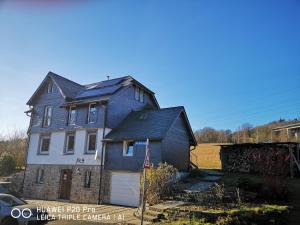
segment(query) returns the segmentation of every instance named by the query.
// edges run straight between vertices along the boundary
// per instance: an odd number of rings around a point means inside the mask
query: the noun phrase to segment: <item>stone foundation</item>
[[[28,165],[25,174],[24,191],[24,195],[26,198],[30,198],[48,200],[55,200],[59,199],[60,195],[60,182],[61,170],[65,169],[69,169],[73,171],[72,176],[70,198],[70,202],[79,203],[84,203],[97,204],[99,195],[100,170],[100,166],[76,165]],[[110,195],[111,175],[111,171],[104,170],[102,180],[101,199],[103,203],[109,203]],[[92,171],[91,180],[90,188],[84,187],[85,175],[85,171],[90,170]],[[37,177],[38,169],[44,169],[44,180],[43,184],[37,183]],[[78,167],[81,173],[75,172]]]

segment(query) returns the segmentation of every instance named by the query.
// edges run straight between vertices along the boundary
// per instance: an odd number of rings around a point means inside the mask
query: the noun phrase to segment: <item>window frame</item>
[[[90,103],[88,109],[88,116],[87,120],[88,124],[93,124],[97,122],[97,103]],[[95,117],[95,121],[90,121],[91,119],[91,109],[92,107],[90,106],[95,105],[96,114]]]
[[[97,134],[97,130],[93,131],[89,131],[87,132],[86,143],[85,154],[95,154],[97,150],[97,139],[98,135]],[[93,150],[89,150],[89,146],[90,138],[91,135],[95,135],[95,149]]]
[[[70,126],[75,125],[76,123],[76,119],[77,113],[76,106],[70,106],[68,110],[68,118],[67,125]],[[75,113],[74,114],[74,123],[71,123],[71,118],[72,112],[73,108]]]
[[[75,150],[76,138],[76,133],[74,132],[67,132],[65,138],[64,154],[67,155],[69,155],[74,154]],[[74,137],[73,149],[71,152],[68,148],[69,142],[69,137],[72,136]]]
[[[125,140],[127,141],[123,141],[123,156],[126,157],[133,157],[134,155],[134,150],[135,142],[131,140]],[[127,151],[128,153],[128,148],[130,143],[132,143],[132,154],[128,154]]]
[[[140,89],[139,94],[139,100],[142,104],[144,101],[144,90],[142,89]]]
[[[53,93],[53,83],[54,82],[50,81],[47,86],[47,94],[49,94]]]
[[[47,105],[46,107],[45,105],[44,112],[43,123],[43,127],[50,127],[52,123],[53,107],[54,106]],[[48,121],[49,119],[49,123],[48,125]],[[50,116],[49,114],[50,111]]]
[[[38,168],[36,176],[36,183],[39,184],[44,184],[45,178],[45,170],[42,168]]]
[[[84,188],[91,188],[92,173],[92,171],[90,170],[86,170],[84,174]]]
[[[51,139],[51,135],[49,134],[42,134],[44,135],[40,135],[38,150],[38,154],[41,155],[48,155],[50,151]],[[49,141],[48,150],[46,151],[42,151],[43,141],[45,139],[49,139]]]
[[[140,88],[137,86],[135,86],[135,93],[134,94],[135,100],[139,101],[140,95]]]

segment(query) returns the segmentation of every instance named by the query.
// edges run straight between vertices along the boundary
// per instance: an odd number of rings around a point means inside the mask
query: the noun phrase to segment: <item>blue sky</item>
[[[52,4],[42,4],[32,0],[30,5],[11,0],[0,2],[0,97],[0,132],[6,133],[15,128],[25,129],[28,125],[28,119],[23,112],[27,109],[26,102],[42,80],[50,70],[82,84],[103,80],[108,74],[112,78],[130,74],[154,91],[161,107],[185,105],[193,129],[211,126],[220,129],[234,129],[246,121],[255,125],[282,118],[294,118],[300,116],[300,0],[286,0],[218,1],[214,0],[166,1],[115,0],[89,1],[56,1]]]

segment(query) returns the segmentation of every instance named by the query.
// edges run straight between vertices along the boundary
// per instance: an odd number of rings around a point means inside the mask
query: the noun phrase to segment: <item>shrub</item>
[[[161,164],[159,164],[157,168],[151,167],[153,168],[148,169],[147,174],[147,180],[148,184],[147,191],[147,202],[151,205],[156,204],[165,196],[171,194],[173,189],[173,185],[175,181],[176,176],[176,172],[177,170],[171,165],[165,163]]]
[[[200,195],[202,199],[203,202],[210,204],[215,204],[222,203],[224,198],[225,194],[224,184],[220,184],[216,183],[204,194],[206,195]]]
[[[0,158],[0,175],[2,176],[6,176],[10,175],[15,172],[16,166],[16,162],[15,158],[11,155],[7,153],[3,153]]]

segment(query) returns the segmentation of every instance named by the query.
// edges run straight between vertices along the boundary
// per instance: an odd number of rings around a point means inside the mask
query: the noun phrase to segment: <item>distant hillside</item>
[[[207,127],[200,129],[195,132],[195,136],[198,143],[230,143],[253,142],[259,142],[282,141],[297,141],[292,138],[288,140],[285,132],[278,133],[272,132],[273,128],[281,126],[288,125],[300,122],[299,118],[293,120],[289,120],[279,119],[280,120],[270,122],[266,124],[260,125],[255,127],[249,123],[245,123],[240,126],[234,131],[228,129],[222,130],[217,130],[211,127]]]

